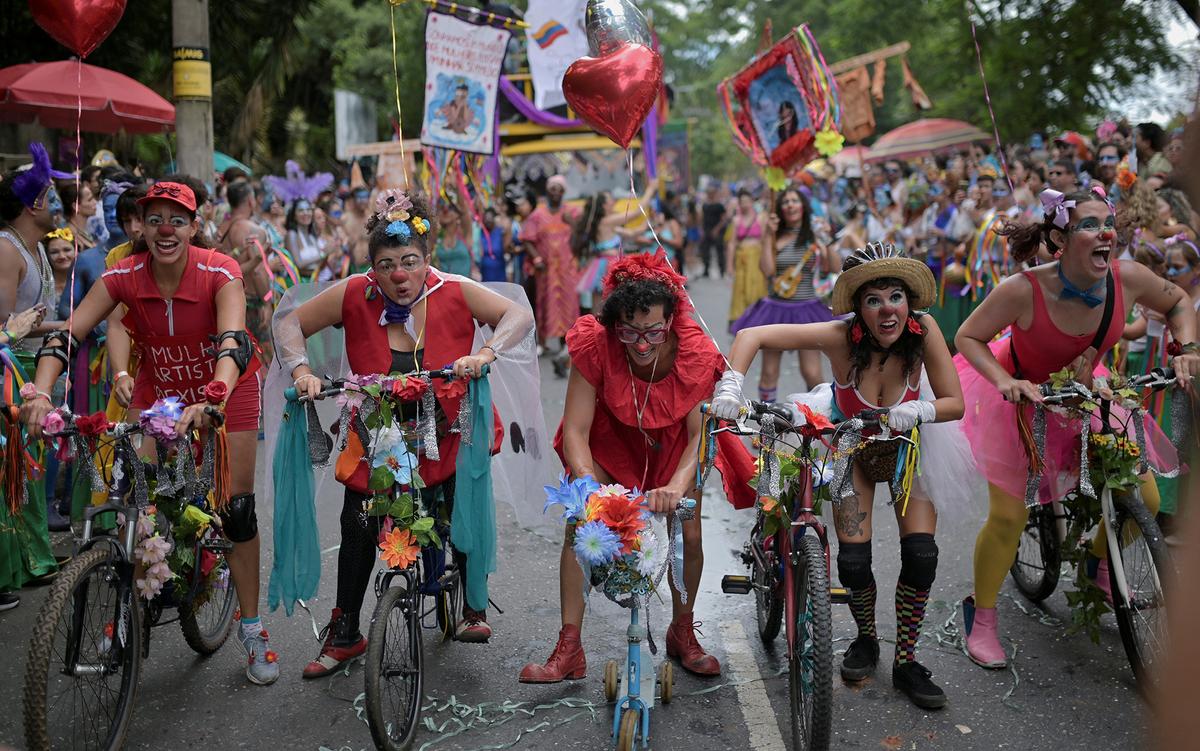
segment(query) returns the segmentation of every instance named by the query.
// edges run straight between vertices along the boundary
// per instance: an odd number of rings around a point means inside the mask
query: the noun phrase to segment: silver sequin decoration
[[[338,438],[337,447],[339,452],[346,450],[348,439],[348,432],[350,428],[350,418],[351,410],[349,405],[343,405],[341,412],[338,419]]]
[[[1080,435],[1081,445],[1080,451],[1079,484],[1079,490],[1080,494],[1090,498],[1097,498],[1096,493],[1091,481],[1090,472],[1089,449],[1089,441],[1091,420],[1089,416],[1085,416],[1081,421]],[[1044,453],[1044,440],[1041,448]]]
[[[440,460],[440,453],[436,428],[436,402],[431,379],[427,376],[423,376],[426,386],[421,399],[418,420],[418,429],[426,458],[435,462]]]
[[[1140,475],[1146,471],[1148,466],[1146,459],[1147,454],[1146,447],[1145,425],[1144,420],[1145,415],[1141,409],[1136,408],[1131,410],[1130,417],[1134,426],[1135,436],[1135,441],[1139,452],[1136,472]]]
[[[682,528],[683,522],[695,518],[695,510],[681,507],[675,511],[673,529],[669,536],[668,559],[672,581],[680,596],[681,604],[688,604],[688,595],[683,577],[683,549]]]
[[[779,500],[782,489],[780,465],[777,455],[773,452],[776,441],[776,427],[773,420],[766,420],[761,425],[762,455],[762,463],[756,488],[757,494]]]
[[[314,466],[322,467],[327,466],[333,450],[333,440],[322,428],[315,405],[311,400],[304,403],[310,459]]]
[[[863,421],[857,418],[853,418],[843,424],[843,431],[838,434],[831,466],[832,478],[830,482],[831,497],[834,503],[838,504],[845,498],[855,493],[852,480],[852,451],[859,441],[859,434],[863,427]]]
[[[1035,404],[1034,408],[1032,432],[1033,436],[1034,450],[1039,457],[1044,457],[1046,450],[1047,417],[1045,405]],[[1041,462],[1035,462],[1031,456],[1028,473],[1025,496],[1025,504],[1027,508],[1033,508],[1039,505],[1038,493],[1041,482],[1043,470]]]
[[[460,403],[459,412],[452,432],[456,432],[460,434],[461,438],[461,446],[465,447],[472,445],[473,431],[473,422],[471,404],[472,400],[465,394]]]
[[[105,493],[108,489],[103,477],[98,468],[95,461],[92,457],[92,453],[83,436],[74,435],[75,446],[76,466],[83,462],[93,493]]]
[[[1194,427],[1191,412],[1191,398],[1186,391],[1180,388],[1172,389],[1171,398],[1171,410],[1172,430],[1171,441],[1181,456],[1187,456],[1189,452],[1189,444]]]

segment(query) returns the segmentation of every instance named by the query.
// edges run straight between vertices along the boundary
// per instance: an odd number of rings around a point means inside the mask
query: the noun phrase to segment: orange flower
[[[420,554],[420,547],[412,533],[407,529],[394,528],[385,534],[378,547],[381,551],[381,557],[390,568],[405,569],[411,565]]]
[[[642,514],[642,510],[637,501],[630,500],[627,496],[609,496],[603,507],[598,513],[598,519],[621,538],[623,546],[622,552],[626,554],[632,551],[633,544],[645,527],[645,521]]]
[[[1137,175],[1126,167],[1124,167],[1118,171],[1116,181],[1119,187],[1124,191],[1129,191],[1137,180]]]
[[[773,498],[765,496],[761,498],[761,509],[764,514],[769,514],[775,511],[778,507],[778,501]]]

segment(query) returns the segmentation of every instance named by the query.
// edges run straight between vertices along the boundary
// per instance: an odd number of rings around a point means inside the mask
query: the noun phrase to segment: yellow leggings
[[[1007,493],[989,482],[989,515],[977,538],[974,555],[975,599],[977,607],[994,608],[1002,584],[1014,560],[1029,513],[1022,500]],[[1148,473],[1141,477],[1141,492],[1143,502],[1152,515],[1158,513],[1160,498],[1156,483],[1152,475]],[[1107,553],[1107,538],[1099,529],[1091,543],[1091,554],[1104,560]]]

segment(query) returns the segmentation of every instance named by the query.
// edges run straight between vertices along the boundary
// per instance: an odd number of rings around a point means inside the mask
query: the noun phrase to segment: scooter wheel
[[[635,709],[627,709],[623,712],[620,724],[616,747],[618,751],[633,751],[636,745],[638,731],[640,718],[640,712]]]
[[[673,664],[669,661],[664,661],[659,668],[660,697],[662,704],[666,705],[672,701],[673,695]]]
[[[619,668],[616,660],[610,660],[605,664],[604,677],[604,689],[607,702],[613,702],[617,699],[619,684]]]

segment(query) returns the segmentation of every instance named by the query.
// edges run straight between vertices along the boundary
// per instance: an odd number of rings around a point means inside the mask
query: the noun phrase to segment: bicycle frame
[[[795,569],[800,561],[797,551],[801,548],[799,540],[811,529],[816,533],[824,551],[827,574],[829,563],[829,548],[826,528],[817,516],[812,500],[813,492],[813,479],[810,472],[801,472],[803,488],[797,493],[790,524],[786,529],[780,529],[774,536],[777,546],[779,559],[788,562],[784,569],[785,632],[789,657],[795,652],[796,627],[799,605],[795,596]],[[809,442],[806,438],[803,455],[807,456]],[[809,469],[806,461],[804,469]]]

